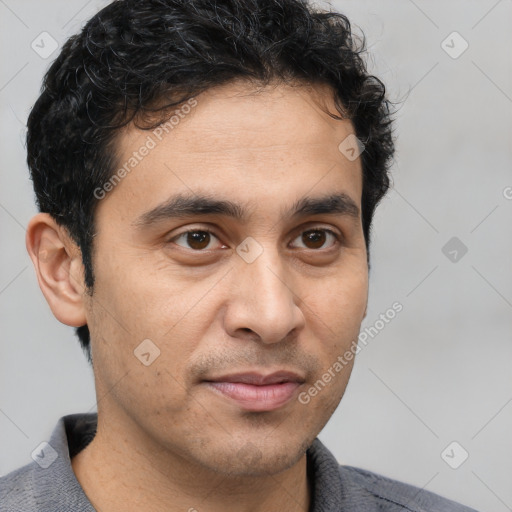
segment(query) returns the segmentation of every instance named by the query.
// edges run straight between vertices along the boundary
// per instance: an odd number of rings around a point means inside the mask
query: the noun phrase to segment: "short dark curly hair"
[[[105,7],[89,20],[79,34],[70,37],[45,75],[41,92],[28,117],[27,158],[39,210],[48,213],[65,228],[80,249],[84,266],[86,290],[92,295],[94,276],[92,264],[95,208],[98,200],[93,191],[108,181],[115,171],[115,137],[121,127],[149,116],[163,122],[175,107],[210,88],[240,79],[263,85],[284,82],[311,84],[328,84],[333,89],[336,108],[341,115],[329,114],[336,119],[351,119],[357,136],[366,146],[361,156],[363,169],[362,222],[369,262],[370,229],[375,208],[390,186],[389,169],[394,152],[391,105],[382,82],[368,73],[362,55],[365,50],[365,39],[353,36],[349,19],[340,13],[313,8],[306,0],[117,0]],[[82,348],[92,365],[89,328],[85,325],[76,329]]]

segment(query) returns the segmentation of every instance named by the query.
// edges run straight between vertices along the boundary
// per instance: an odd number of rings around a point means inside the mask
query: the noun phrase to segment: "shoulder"
[[[2,512],[16,512],[37,510],[37,504],[35,500],[34,485],[34,472],[36,463],[33,462],[19,468],[0,478],[0,502],[2,505]]]
[[[88,413],[81,413],[64,416],[60,418],[55,426],[48,442],[43,442],[32,454],[32,461],[0,478],[0,512],[51,512],[68,510],[90,512],[94,510],[83,491],[74,474],[71,463],[71,457],[89,443],[95,432],[97,415]]]
[[[371,495],[376,503],[380,503],[378,510],[410,512],[476,512],[475,510],[443,497],[427,490],[386,477],[370,471],[350,466],[339,465],[340,477],[351,487],[362,489]]]

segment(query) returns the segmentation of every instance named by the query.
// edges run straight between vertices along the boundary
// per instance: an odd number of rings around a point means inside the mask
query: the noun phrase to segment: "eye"
[[[312,249],[321,249],[322,247],[329,238],[334,239],[334,243],[329,246],[332,247],[341,240],[341,236],[329,229],[321,228],[314,228],[302,232],[300,236],[295,239],[300,239],[303,244],[306,244],[301,248]]]
[[[198,229],[184,232],[176,236],[169,241],[175,243],[180,246],[197,252],[201,252],[214,249],[214,239],[220,241],[214,233],[208,229]],[[341,236],[332,230],[324,228],[314,228],[302,232],[295,240],[299,239],[303,245],[298,248],[320,250],[330,238],[332,242],[329,247],[333,247],[336,243],[341,241]],[[182,240],[185,245],[177,242]],[[224,244],[222,247],[226,247]]]
[[[182,239],[189,245],[184,248],[189,248],[198,251],[203,251],[208,249],[212,249],[212,247],[209,247],[212,240],[214,238],[218,240],[212,231],[206,229],[196,230],[187,231],[173,238],[171,241],[176,241]],[[178,243],[177,245],[183,246]]]

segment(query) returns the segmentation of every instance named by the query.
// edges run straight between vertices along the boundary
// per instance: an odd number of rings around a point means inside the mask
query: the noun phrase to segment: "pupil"
[[[322,247],[325,242],[325,233],[321,231],[309,231],[305,233],[304,232],[303,238],[305,243],[308,241],[313,243],[313,247],[315,248]]]
[[[195,249],[203,249],[208,246],[210,235],[208,232],[200,231],[193,232],[189,232],[187,236],[189,245]],[[318,248],[323,246],[325,242],[325,233],[321,231],[308,231],[303,234],[303,240],[306,244],[311,243],[314,248]]]
[[[195,231],[197,232],[192,232],[188,234],[187,238],[188,238],[187,242],[189,243],[190,247],[197,249],[202,249],[208,246],[209,240],[209,233],[200,231]],[[206,239],[206,243],[204,243],[205,241]]]

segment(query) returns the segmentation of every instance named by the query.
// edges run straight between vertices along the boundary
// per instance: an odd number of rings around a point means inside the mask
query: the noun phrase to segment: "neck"
[[[72,468],[88,499],[97,510],[112,510],[162,512],[186,511],[191,512],[260,512],[272,510],[283,512],[307,512],[310,506],[311,492],[307,472],[307,458],[305,454],[291,467],[277,474],[251,475],[232,475],[214,472],[160,446],[154,446],[138,433],[121,430],[114,424],[105,425],[99,418],[96,436],[90,444],[71,460]]]

